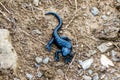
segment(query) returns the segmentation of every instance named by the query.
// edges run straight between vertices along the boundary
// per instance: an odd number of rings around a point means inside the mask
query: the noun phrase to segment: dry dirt
[[[21,80],[27,80],[26,75],[26,73],[30,73],[34,76],[33,79],[36,80],[84,80],[82,75],[86,75],[92,77],[93,77],[95,73],[98,73],[99,77],[101,77],[101,75],[106,74],[107,79],[98,79],[101,80],[120,80],[120,78],[119,79],[112,79],[115,77],[119,75],[119,78],[120,76],[120,62],[114,62],[115,66],[110,68],[103,72],[100,71],[101,64],[100,63],[100,57],[101,53],[97,50],[97,46],[104,42],[109,42],[109,41],[117,45],[116,46],[113,50],[115,50],[120,53],[120,44],[119,36],[115,34],[120,33],[120,31],[116,32],[112,31],[112,33],[108,34],[107,33],[108,38],[104,37],[107,35],[101,33],[101,30],[105,27],[111,27],[120,28],[120,13],[119,9],[120,7],[119,3],[114,0],[40,0],[38,6],[34,5],[32,0],[0,0],[0,28],[4,28],[9,30],[11,33],[12,39],[12,43],[17,53],[18,57],[18,67],[16,73],[12,73],[7,75],[1,75],[0,80],[13,80],[17,78]],[[58,23],[55,17],[48,15],[46,17],[45,13],[51,11],[58,13],[62,18],[63,20],[63,25],[60,31],[59,30],[60,35],[64,35],[69,36],[71,40],[73,45],[74,60],[69,64],[65,64],[62,59],[62,56],[60,62],[55,62],[54,59],[54,53],[56,49],[55,45],[50,53],[45,48],[45,46],[51,37],[53,30]],[[79,66],[78,60],[85,60],[90,58],[92,57],[94,58],[94,62],[90,68],[93,72],[92,75],[88,74],[88,70],[84,71],[80,65]],[[36,68],[35,65],[36,62],[35,59],[36,56],[43,57],[43,58],[48,57],[50,58],[50,63],[46,64],[41,63],[39,68]],[[91,7],[96,7],[98,8],[100,12],[97,16],[93,16],[91,12],[90,11]],[[91,56],[88,53],[89,50],[95,50],[98,52],[97,53]],[[42,33],[40,35],[36,34],[32,34],[32,31],[36,29],[38,30]],[[36,76],[38,71],[42,71],[44,75],[40,78]],[[108,19],[106,20],[102,20],[101,16],[107,14]],[[110,56],[109,50],[107,53],[103,53],[111,59],[111,54]],[[111,70],[115,70],[115,73],[113,74],[110,73]],[[59,69],[63,71],[63,73],[59,73]],[[109,35],[113,34],[114,38]],[[103,35],[102,37],[101,39],[101,35]],[[110,28],[105,28],[108,29]]]

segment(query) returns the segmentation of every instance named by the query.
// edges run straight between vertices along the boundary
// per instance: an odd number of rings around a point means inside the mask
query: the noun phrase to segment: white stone
[[[40,57],[36,57],[35,60],[38,64],[42,62],[42,58]]]
[[[38,6],[39,2],[39,0],[33,0],[33,4],[35,4],[35,6]]]
[[[109,66],[114,66],[113,62],[104,55],[101,55],[100,61],[103,66],[109,68]]]
[[[15,71],[17,66],[17,55],[15,50],[11,43],[11,40],[10,35],[8,30],[4,29],[0,29],[0,70],[4,69],[8,70],[6,69],[11,69]]]
[[[83,75],[83,79],[86,80],[91,80],[93,79],[89,76],[85,75]]]
[[[93,62],[93,58],[91,58],[82,62],[80,60],[80,64],[85,71],[87,69],[90,68],[90,66],[91,66]]]

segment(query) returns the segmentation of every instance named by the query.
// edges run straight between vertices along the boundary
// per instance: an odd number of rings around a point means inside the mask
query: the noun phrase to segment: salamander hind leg
[[[52,43],[53,45],[54,39],[55,38],[51,38],[49,42],[47,43],[46,48],[49,52],[50,52],[52,48],[51,47]]]
[[[56,60],[54,61],[59,61],[59,55],[61,52],[61,50],[57,50],[55,53],[54,59]]]

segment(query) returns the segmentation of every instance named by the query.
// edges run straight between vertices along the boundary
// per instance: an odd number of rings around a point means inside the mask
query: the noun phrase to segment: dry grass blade
[[[0,2],[0,5],[10,14],[11,14],[9,10]]]

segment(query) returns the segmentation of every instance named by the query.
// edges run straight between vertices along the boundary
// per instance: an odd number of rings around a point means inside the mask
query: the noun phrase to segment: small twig
[[[66,71],[64,77],[65,75],[65,79],[68,80],[67,76],[66,75],[70,67],[75,59],[76,55],[76,53],[73,58]]]
[[[76,10],[76,12],[78,8],[77,7],[77,0],[75,0],[75,4]]]
[[[7,18],[6,14],[4,14],[0,9],[0,13],[4,16],[4,18],[11,22],[12,21],[8,18]]]
[[[0,5],[10,14],[11,14],[9,10],[0,2]]]

